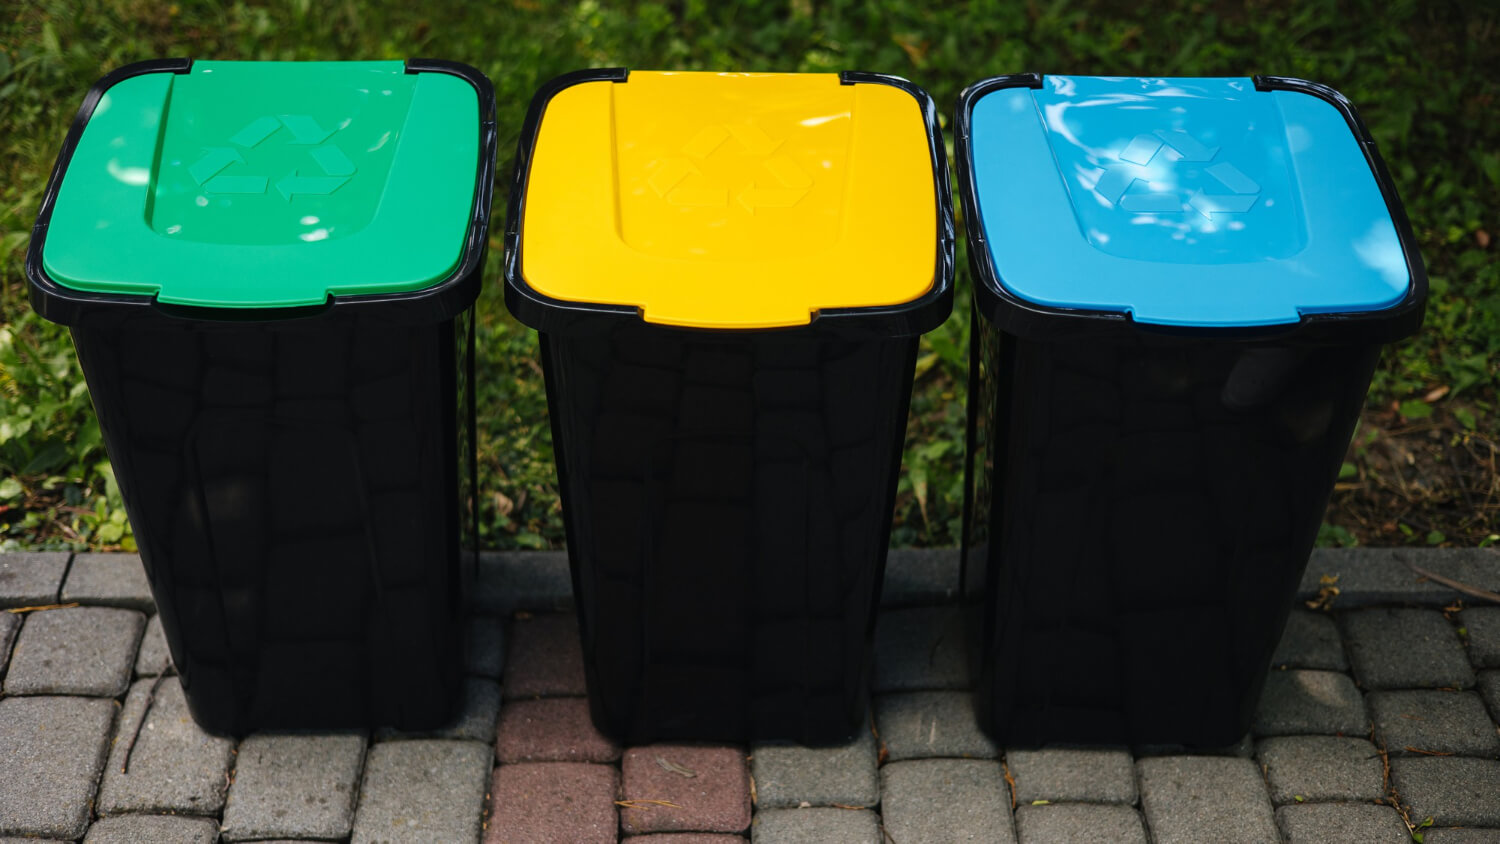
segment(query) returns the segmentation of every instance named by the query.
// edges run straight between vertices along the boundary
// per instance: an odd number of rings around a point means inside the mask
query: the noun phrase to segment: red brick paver
[[[505,665],[503,687],[505,699],[530,698],[548,696],[578,696],[586,693],[583,665],[576,617],[570,614],[548,614],[538,615],[518,614],[513,624],[509,655]]]
[[[626,833],[694,831],[740,833],[748,827],[751,817],[748,764],[742,748],[728,747],[659,744],[628,749],[623,756],[623,796],[626,801],[665,800],[681,808],[642,803],[640,808],[620,807],[621,825]]]
[[[574,763],[533,763],[501,766],[494,773],[490,819],[484,839],[485,844],[551,844],[555,842],[573,842],[577,844],[614,844],[617,840],[617,818],[614,801],[618,791],[619,773],[611,766]]]
[[[628,844],[732,844],[746,841],[743,837],[738,835],[707,833],[659,833],[653,834],[628,837],[622,840]]]
[[[621,748],[595,728],[590,718],[587,698],[561,697],[513,701],[502,707],[499,720],[496,747],[497,759],[504,764],[527,762],[578,762],[609,763],[620,759]]]

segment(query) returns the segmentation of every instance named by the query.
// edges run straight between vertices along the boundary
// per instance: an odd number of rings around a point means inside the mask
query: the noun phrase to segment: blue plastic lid
[[[1412,284],[1408,264],[1390,212],[1359,141],[1341,112],[1322,98],[1295,91],[1257,91],[1251,79],[1162,79],[1046,76],[1042,88],[1001,88],[980,97],[972,108],[970,149],[979,216],[999,281],[1012,295],[1045,306],[1130,313],[1136,322],[1183,326],[1232,327],[1295,323],[1304,315],[1377,311],[1399,304]]]

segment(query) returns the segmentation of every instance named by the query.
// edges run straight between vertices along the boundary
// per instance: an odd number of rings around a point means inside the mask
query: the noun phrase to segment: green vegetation
[[[23,257],[47,175],[77,104],[92,81],[119,65],[146,58],[180,56],[226,59],[372,59],[436,56],[472,63],[495,80],[502,140],[488,288],[480,302],[481,482],[486,545],[555,548],[563,539],[535,337],[506,315],[499,286],[499,238],[515,142],[530,95],[545,79],[580,66],[811,71],[866,69],[905,75],[928,89],[947,112],[963,86],[988,75],[1019,71],[1183,76],[1270,73],[1315,79],[1339,88],[1357,104],[1383,151],[1412,218],[1433,282],[1427,330],[1386,354],[1324,531],[1327,544],[1476,544],[1495,540],[1500,483],[1496,478],[1500,368],[1500,268],[1491,239],[1500,235],[1500,125],[1494,69],[1500,65],[1500,7],[1480,3],[1270,2],[969,2],[814,0],[634,2],[361,3],[300,0],[40,1],[0,19],[0,547],[129,547],[132,542],[67,333],[33,316],[26,302]],[[953,319],[923,342],[894,536],[896,544],[947,545],[957,540],[968,323],[967,273],[963,271]]]

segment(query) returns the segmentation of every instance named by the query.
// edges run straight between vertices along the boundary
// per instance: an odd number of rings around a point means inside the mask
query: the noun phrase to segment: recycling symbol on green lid
[[[1179,130],[1158,130],[1153,133],[1137,135],[1118,155],[1118,162],[1107,168],[1094,187],[1095,191],[1111,205],[1129,212],[1163,214],[1195,212],[1212,221],[1214,214],[1246,213],[1256,204],[1261,188],[1257,183],[1232,163],[1225,161],[1213,162],[1219,151],[1219,147],[1209,147],[1186,132]],[[1167,148],[1176,153],[1174,170],[1183,163],[1208,165],[1202,169],[1213,181],[1207,188],[1199,187],[1184,201],[1174,182],[1162,184],[1147,169]]]
[[[191,176],[206,194],[264,194],[274,178],[274,188],[289,202],[297,195],[327,195],[337,190],[355,174],[356,166],[332,139],[341,127],[326,130],[312,117],[305,115],[263,116],[252,121],[229,139],[229,145],[206,148],[202,155],[188,169]],[[286,129],[284,142],[290,146],[307,147],[308,168],[299,167],[285,174],[231,175],[224,172],[231,164],[247,163],[240,150],[252,150],[282,130]]]

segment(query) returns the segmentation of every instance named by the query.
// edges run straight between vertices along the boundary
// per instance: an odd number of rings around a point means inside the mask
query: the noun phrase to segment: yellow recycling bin
[[[918,339],[951,313],[953,234],[944,151],[931,98],[905,80],[874,74],[657,73],[596,70],[562,76],[538,92],[522,134],[507,237],[506,300],[516,317],[539,331],[593,715],[601,730],[634,742],[662,738],[844,740],[863,727],[872,631],[891,520]]]

